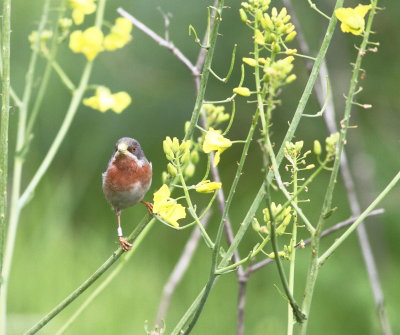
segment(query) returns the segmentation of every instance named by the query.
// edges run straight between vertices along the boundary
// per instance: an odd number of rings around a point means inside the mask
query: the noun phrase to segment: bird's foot
[[[117,237],[119,238],[119,243],[121,247],[124,251],[129,251],[131,249],[132,245],[132,244],[127,241],[127,239],[121,236]]]
[[[147,209],[150,214],[153,214],[153,204],[149,202],[145,201],[141,201],[141,203],[145,205]]]

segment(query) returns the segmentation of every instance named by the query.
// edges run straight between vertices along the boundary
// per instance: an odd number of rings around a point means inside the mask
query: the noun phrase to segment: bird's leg
[[[121,247],[124,251],[129,251],[132,246],[132,244],[127,241],[123,236],[122,230],[120,222],[120,213],[117,213],[118,225],[118,230],[117,228],[119,243]]]
[[[148,211],[152,216],[153,213],[153,204],[149,202],[145,201],[140,201],[141,203],[145,205]]]

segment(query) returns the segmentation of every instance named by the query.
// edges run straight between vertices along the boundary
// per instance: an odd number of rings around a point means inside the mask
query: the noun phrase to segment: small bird
[[[145,204],[149,212],[152,213],[152,203],[141,201],[149,189],[152,181],[152,164],[146,158],[138,141],[132,138],[125,137],[118,140],[115,147],[115,151],[110,160],[107,169],[102,175],[102,186],[104,194],[107,200],[111,205],[118,219],[118,227],[117,231],[120,245],[124,251],[128,251],[133,246],[123,236],[120,219],[121,211],[129,207],[133,206],[139,202]]]

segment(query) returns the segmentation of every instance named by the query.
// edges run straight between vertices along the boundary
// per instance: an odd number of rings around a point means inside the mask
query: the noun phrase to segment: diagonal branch
[[[157,34],[143,23],[121,8],[118,8],[117,11],[120,15],[128,19],[134,25],[143,32],[155,41],[161,46],[171,51],[189,70],[193,74],[199,75],[199,68],[192,64],[192,63],[173,43],[163,38]]]

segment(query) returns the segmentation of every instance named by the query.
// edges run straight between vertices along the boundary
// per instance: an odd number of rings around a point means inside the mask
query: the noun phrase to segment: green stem
[[[35,334],[71,303],[83,293],[87,289],[105,272],[125,253],[121,248],[118,248],[94,273],[75,290],[67,297],[47,314],[37,323],[30,329],[23,335],[31,335]],[[139,236],[142,232],[150,220],[150,216],[148,213],[141,221],[127,239],[131,242],[134,242]]]
[[[364,57],[368,44],[368,40],[377,4],[377,0],[373,0],[371,3],[372,7],[368,19],[362,42],[358,52],[351,79],[344,112],[344,118],[341,123],[342,127],[340,133],[334,164],[324,200],[320,216],[316,227],[316,231],[312,239],[312,245],[311,262],[304,295],[303,309],[308,315],[310,310],[314,288],[318,276],[319,266],[319,260],[318,262],[320,237],[326,219],[325,214],[329,212],[331,208],[334,189],[336,185],[336,181],[339,169],[341,157],[346,139],[354,96],[356,92],[359,74],[363,57]],[[301,325],[301,334],[305,335],[307,331],[307,321]],[[335,8],[341,7],[343,5],[337,3]],[[334,20],[334,15],[332,17]]]
[[[82,313],[92,302],[111,282],[121,271],[135,252],[140,244],[152,227],[155,221],[154,217],[145,227],[140,233],[136,239],[131,250],[123,254],[122,258],[116,266],[107,276],[85,300],[81,303],[79,307],[69,318],[63,325],[54,335],[60,335],[64,333],[70,326]]]
[[[202,296],[196,309],[193,311],[194,315],[187,329],[184,333],[186,335],[192,330],[202,310],[207,299],[208,295],[212,288],[217,277],[217,260],[219,253],[224,226],[240,177],[241,177],[243,168],[247,155],[259,118],[259,111],[258,108],[255,114],[254,114],[252,123],[246,139],[246,142],[244,146],[236,173],[229,192],[219,226],[215,242],[212,258],[210,275]],[[191,315],[185,313],[181,320],[175,328],[171,335],[179,335],[182,329],[182,324],[186,324]],[[224,268],[233,255],[234,250],[233,250],[230,258],[220,265]]]
[[[369,214],[382,200],[400,180],[400,172],[398,172],[388,185],[385,188],[367,208],[363,212],[351,226],[338,238],[335,241],[318,259],[318,266],[322,266],[325,262],[336,250],[363,221]]]
[[[290,253],[289,276],[289,283],[288,281],[289,290],[293,297],[294,293],[295,271],[296,260],[297,228],[297,213],[298,212],[294,211],[293,219],[293,223],[292,234],[290,242]],[[294,320],[293,319],[293,313],[290,305],[288,305],[288,322],[287,335],[292,335],[293,333]],[[293,194],[297,194],[297,187],[298,183],[297,176],[297,162],[298,161],[294,160],[292,177],[293,183]],[[293,198],[293,202],[297,204],[297,197]]]
[[[208,247],[212,249],[214,248],[214,244],[204,228],[198,216],[197,215],[191,200],[189,192],[183,176],[183,173],[180,165],[179,158],[176,159],[176,164],[178,171],[179,176],[184,192],[186,201],[188,205],[190,214],[191,214],[196,223],[199,228],[202,235]]]
[[[218,0],[218,4],[216,8],[214,8],[214,15],[216,15],[212,29],[210,35],[208,47],[204,62],[203,68],[201,72],[201,78],[200,85],[194,108],[188,129],[185,135],[184,141],[190,139],[192,136],[198,121],[203,103],[204,98],[209,75],[213,56],[218,35],[219,26],[222,19],[221,15],[224,5],[224,0]]]
[[[38,55],[39,39],[38,39],[32,52],[26,77],[24,92],[19,108],[15,157],[14,160],[12,191],[10,202],[9,217],[9,221],[5,246],[4,253],[2,273],[2,284],[0,288],[0,334],[5,335],[7,326],[7,294],[9,277],[14,249],[17,228],[19,219],[20,211],[17,204],[20,193],[20,188],[22,176],[22,172],[24,161],[23,152],[26,136],[26,124],[28,108],[33,87],[34,76]],[[38,36],[43,31],[48,18],[50,0],[44,2],[41,19],[38,28]]]
[[[2,99],[0,131],[0,274],[2,274],[4,245],[6,228],[7,202],[8,170],[8,152],[9,120],[10,98],[10,44],[11,26],[10,22],[11,18],[11,0],[4,0],[3,4],[2,21],[2,35],[1,48],[2,70]],[[2,279],[0,275],[0,287],[2,284]]]
[[[57,26],[59,19],[63,17],[65,10],[65,0],[60,0],[59,7],[59,11],[58,18],[54,27],[53,31],[55,31],[50,49],[50,53],[47,59],[47,62],[40,85],[32,110],[30,114],[26,129],[27,140],[28,142],[31,140],[33,127],[39,113],[40,108],[42,104],[43,99],[47,90],[48,84],[52,70],[52,63],[56,57],[58,46],[58,41],[59,31]],[[28,147],[29,143],[26,144]]]

